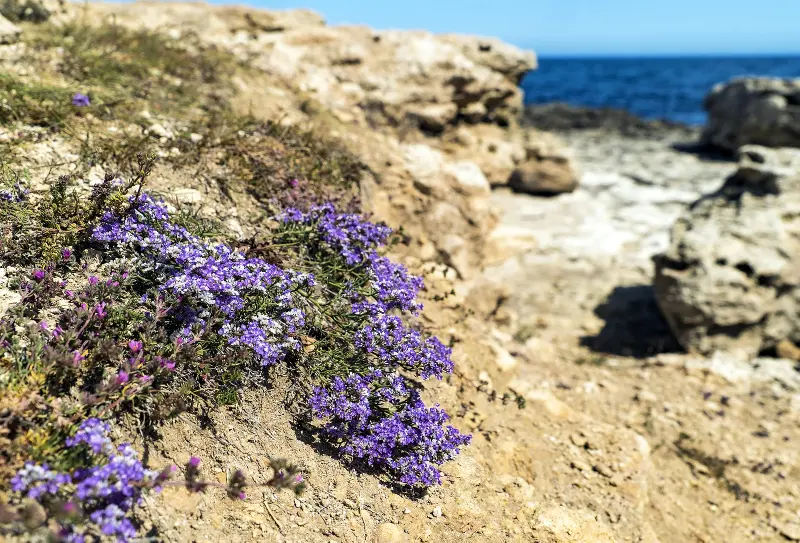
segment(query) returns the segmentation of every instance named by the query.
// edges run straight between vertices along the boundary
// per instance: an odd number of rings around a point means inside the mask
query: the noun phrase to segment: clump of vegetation
[[[61,47],[64,55],[55,57],[60,84],[49,87],[0,78],[0,96],[7,92],[5,124],[37,125],[79,142],[77,173],[51,180],[47,191],[29,191],[29,175],[7,162],[0,164],[0,258],[21,301],[0,317],[0,534],[44,530],[70,541],[92,540],[107,534],[123,542],[136,536],[135,507],[143,493],[176,484],[198,492],[215,485],[199,477],[199,459],[191,458],[184,467],[184,481],[171,481],[175,467],[150,470],[131,446],[112,438],[135,426],[154,436],[164,421],[187,411],[206,419],[216,407],[239,403],[241,391],[267,385],[276,366],[289,373],[296,422],[333,447],[351,466],[370,470],[388,482],[418,489],[440,483],[439,468],[471,440],[448,424],[448,415],[438,406],[426,406],[421,397],[422,380],[447,378],[452,371],[451,347],[428,333],[416,320],[423,281],[383,254],[399,238],[391,229],[360,215],[357,187],[366,167],[344,148],[316,133],[233,115],[219,89],[237,64],[188,35],[179,43],[152,32],[72,25],[57,28],[44,25],[31,38],[34,52],[44,57]],[[263,203],[262,228],[254,238],[235,244],[222,230],[182,209],[174,210],[147,189],[157,146],[148,135],[107,134],[103,122],[132,121],[143,110],[178,114],[187,129],[170,142],[179,152],[162,159],[175,168],[193,168],[201,176],[214,168]],[[275,459],[272,479],[258,484],[301,491],[305,484],[297,466]],[[73,182],[95,164],[111,172],[90,189]],[[231,497],[240,499],[251,482],[236,471],[224,486]]]
[[[290,207],[306,210],[315,205],[334,201],[339,208],[354,212],[359,210],[358,188],[362,175],[368,170],[364,163],[340,144],[310,129],[306,130],[270,121],[260,121],[227,113],[221,113],[195,122],[190,129],[203,138],[197,144],[185,137],[178,143],[181,154],[169,160],[177,166],[190,167],[199,164],[212,163],[224,166],[232,182],[238,183],[265,206],[266,213],[273,214]]]
[[[58,72],[67,81],[107,94],[106,108],[118,116],[135,112],[135,108],[145,106],[155,114],[185,110],[190,113],[191,108],[202,106],[207,110],[220,105],[219,91],[236,66],[236,62],[228,55],[202,44],[196,36],[188,34],[177,41],[150,30],[130,30],[110,22],[104,25],[90,25],[78,20],[62,25],[43,25],[33,30],[34,36],[29,39],[34,55],[41,55],[58,50]]]
[[[76,108],[70,101],[72,93],[69,89],[45,84],[26,84],[7,74],[0,73],[0,125],[21,124],[44,127],[50,129],[59,129],[64,127],[67,118],[75,112]]]

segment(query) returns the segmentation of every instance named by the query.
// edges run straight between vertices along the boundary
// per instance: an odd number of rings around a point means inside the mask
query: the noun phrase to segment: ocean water
[[[589,107],[611,107],[626,110],[643,118],[668,120],[696,125],[705,123],[705,114],[702,107],[703,99],[714,84],[739,76],[800,77],[800,57],[765,57],[721,58],[699,57],[675,58],[540,58],[538,69],[526,75],[522,83],[526,104],[560,102]]]

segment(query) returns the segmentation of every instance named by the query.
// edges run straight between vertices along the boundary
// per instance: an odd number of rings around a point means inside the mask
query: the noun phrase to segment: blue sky
[[[397,28],[422,28],[437,32],[456,32],[497,36],[521,46],[532,48],[540,55],[572,55],[729,54],[800,53],[800,0],[459,0],[302,0],[292,1],[238,0],[256,6],[273,9],[305,7],[321,12],[331,24],[347,23],[364,24],[380,29]]]

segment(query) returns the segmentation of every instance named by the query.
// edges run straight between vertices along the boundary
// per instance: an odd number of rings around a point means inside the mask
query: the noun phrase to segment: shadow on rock
[[[658,307],[653,287],[649,285],[617,286],[604,301],[594,309],[595,314],[606,322],[598,335],[581,337],[581,344],[595,352],[613,355],[643,358],[661,353],[674,352],[681,352],[681,347],[676,341]]]
[[[672,149],[678,152],[695,155],[701,160],[708,162],[736,163],[736,157],[731,153],[718,147],[699,141],[682,141],[671,144]]]

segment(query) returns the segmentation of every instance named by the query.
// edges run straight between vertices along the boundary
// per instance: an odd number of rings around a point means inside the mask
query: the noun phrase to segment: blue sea
[[[609,107],[626,110],[640,117],[651,119],[664,119],[687,124],[697,125],[705,123],[705,114],[702,107],[704,97],[714,84],[739,76],[800,77],[800,56],[788,57],[763,57],[721,58],[699,57],[671,58],[540,58],[538,69],[526,75],[522,83],[527,104],[559,102],[588,107]]]

